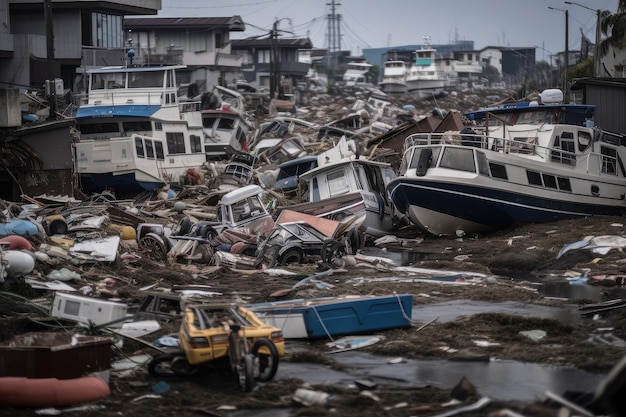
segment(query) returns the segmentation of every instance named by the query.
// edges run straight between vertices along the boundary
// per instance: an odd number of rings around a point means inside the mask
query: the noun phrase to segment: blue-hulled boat
[[[508,228],[517,222],[540,223],[593,215],[623,215],[626,211],[626,139],[623,135],[604,131],[593,126],[594,105],[563,104],[561,91],[549,90],[542,94],[542,103],[525,103],[485,109],[464,114],[472,123],[462,131],[410,135],[406,140],[399,176],[389,182],[387,190],[397,210],[426,232],[436,236],[449,235],[456,236],[483,234]]]
[[[337,336],[357,334],[365,334],[397,328],[407,328],[411,326],[412,304],[413,298],[412,294],[402,294],[383,296],[350,296],[328,297],[309,299],[296,299],[247,305],[257,316],[267,324],[281,328],[285,338],[298,339],[309,339],[332,338]]]

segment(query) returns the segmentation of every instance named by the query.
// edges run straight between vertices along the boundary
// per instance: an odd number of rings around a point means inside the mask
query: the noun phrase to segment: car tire
[[[284,254],[280,256],[280,264],[284,266],[292,264],[298,264],[302,263],[303,256],[301,251],[297,248],[292,248],[287,250]]]
[[[157,259],[162,260],[166,259],[167,254],[169,250],[166,240],[161,236],[155,233],[147,233],[139,242],[139,247],[153,258]]]
[[[172,235],[179,236],[183,236],[187,235],[190,231],[192,226],[192,222],[190,218],[188,216],[184,216],[186,217],[181,218],[177,224],[173,229],[172,231]]]

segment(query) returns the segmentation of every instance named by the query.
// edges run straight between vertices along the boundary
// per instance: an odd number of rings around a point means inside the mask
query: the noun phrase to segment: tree
[[[484,67],[484,71],[483,73],[484,77],[488,80],[490,86],[494,83],[500,82],[501,80],[501,75],[496,67],[493,66],[489,64],[488,64]]]
[[[606,11],[601,11],[601,30],[604,35],[607,36],[600,44],[600,56],[605,56],[611,47],[620,49],[626,47],[626,0],[619,0],[617,13],[613,13]]]
[[[578,78],[585,78],[592,77],[593,75],[594,64],[593,57],[588,57],[580,62],[575,66],[568,70],[568,79],[571,80]]]

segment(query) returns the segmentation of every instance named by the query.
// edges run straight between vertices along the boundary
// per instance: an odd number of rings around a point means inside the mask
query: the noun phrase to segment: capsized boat
[[[447,235],[482,234],[508,228],[517,222],[541,223],[593,215],[623,215],[626,211],[626,139],[624,135],[607,132],[593,126],[594,105],[562,104],[562,92],[547,89],[541,95],[541,104],[534,102],[516,103],[467,113],[466,117],[474,124],[460,131],[441,133],[415,134],[406,138],[400,174],[389,182],[387,190],[398,211],[402,212],[415,224],[432,235]]]
[[[331,338],[342,335],[364,334],[398,328],[407,328],[411,326],[412,306],[413,296],[409,294],[395,294],[397,295],[374,296],[367,295],[327,297],[308,299],[297,299],[246,305],[251,310],[265,323],[282,329],[285,338],[300,339],[308,339]]]

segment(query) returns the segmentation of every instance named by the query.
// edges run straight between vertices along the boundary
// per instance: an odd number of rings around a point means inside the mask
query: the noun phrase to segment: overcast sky
[[[424,37],[429,36],[432,44],[443,44],[454,43],[455,39],[474,41],[475,50],[489,46],[524,47],[537,46],[537,59],[549,60],[549,55],[565,50],[565,10],[569,11],[569,49],[580,48],[581,32],[593,42],[595,41],[596,9],[616,12],[618,0],[579,0],[569,5],[562,0],[336,0],[336,13],[341,14],[341,49],[350,50],[356,55],[360,55],[363,48],[368,48],[422,44]],[[279,19],[278,28],[292,33],[284,33],[285,37],[309,37],[316,48],[328,48],[328,18],[331,0],[162,0],[162,9],[157,15],[161,17],[220,17],[238,15],[242,17],[246,25],[246,31],[242,34],[234,33],[233,38],[255,36],[267,33],[275,20]],[[561,10],[550,10],[549,6]]]

